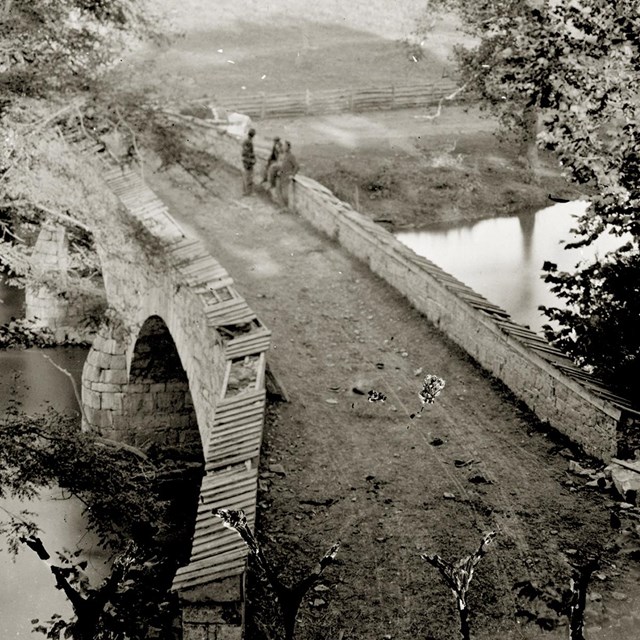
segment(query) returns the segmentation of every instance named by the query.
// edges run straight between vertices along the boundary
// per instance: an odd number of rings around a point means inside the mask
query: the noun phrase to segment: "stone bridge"
[[[115,198],[105,208],[105,219],[94,234],[94,245],[100,259],[106,311],[93,340],[82,374],[83,426],[117,440],[143,447],[152,443],[198,445],[206,469],[200,489],[190,562],[178,570],[173,586],[182,603],[183,638],[241,638],[244,619],[244,578],[247,550],[237,534],[226,529],[211,513],[212,507],[243,508],[250,522],[254,522],[259,458],[265,410],[265,353],[270,343],[270,332],[234,288],[231,277],[197,240],[188,237],[137,173],[112,166],[101,176]],[[42,289],[28,292],[27,313],[64,332],[78,314],[56,294]],[[35,247],[44,268],[62,273],[68,263],[68,249],[63,226],[43,227]]]
[[[178,570],[173,586],[182,601],[184,639],[241,638],[243,625],[243,598],[246,551],[236,533],[225,530],[211,514],[212,507],[244,508],[251,522],[255,516],[257,473],[265,403],[265,355],[271,335],[234,288],[229,275],[196,239],[189,239],[137,173],[112,168],[102,176],[117,204],[94,240],[101,260],[107,311],[93,341],[82,376],[82,392],[86,425],[106,435],[140,445],[155,440],[172,443],[201,443],[206,472],[201,485],[190,563]],[[606,461],[640,446],[639,411],[581,370],[539,336],[513,322],[507,312],[494,305],[426,259],[418,257],[384,230],[337,199],[328,189],[303,176],[296,176],[289,190],[289,208],[336,241],[404,295],[420,311],[489,372],[501,380],[542,419],[582,446],[587,452]],[[239,166],[239,141],[211,127],[199,128],[198,143],[232,166]],[[43,229],[39,243],[49,269],[64,264],[64,240],[59,229]],[[57,320],[63,323],[64,309],[56,308]],[[31,296],[34,308],[39,304],[38,296]]]

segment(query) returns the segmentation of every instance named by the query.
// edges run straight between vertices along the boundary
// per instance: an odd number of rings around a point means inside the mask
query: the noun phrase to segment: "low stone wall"
[[[587,453],[607,462],[617,454],[619,432],[630,419],[620,404],[608,400],[612,395],[573,366],[568,359],[538,336],[513,322],[506,312],[493,305],[429,261],[422,258],[396,240],[394,236],[337,198],[327,189],[315,181],[300,175],[293,181],[289,196],[289,208],[307,220],[315,227],[337,241],[350,253],[369,265],[371,270],[397,289],[421,312],[450,338],[464,349],[485,369],[500,380],[541,419],[583,447]],[[207,151],[240,170],[239,140],[212,130],[206,134]]]

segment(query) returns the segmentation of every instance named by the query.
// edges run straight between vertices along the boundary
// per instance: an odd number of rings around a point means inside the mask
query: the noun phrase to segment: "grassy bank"
[[[553,157],[543,157],[543,170],[538,183],[534,182],[515,143],[501,142],[495,135],[496,122],[482,117],[475,108],[457,105],[444,107],[439,118],[429,119],[433,111],[401,111],[257,122],[258,132],[266,136],[281,135],[293,141],[304,173],[324,184],[343,200],[375,219],[387,221],[397,229],[416,228],[532,211],[551,205],[549,194],[572,199],[580,194],[564,180]]]

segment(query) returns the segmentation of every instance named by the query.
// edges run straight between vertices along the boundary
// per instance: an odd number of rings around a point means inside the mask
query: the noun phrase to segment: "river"
[[[47,566],[28,549],[21,550],[15,559],[6,552],[4,541],[0,537],[0,612],[0,639],[32,638],[32,619],[48,620],[54,613],[67,614],[70,608],[62,592],[56,589],[54,579]],[[0,351],[0,411],[4,414],[10,401],[19,401],[27,414],[42,412],[49,406],[61,412],[77,412],[78,408],[71,384],[67,377],[44,359],[39,349]],[[34,511],[46,547],[52,552],[66,548],[72,550],[83,548],[89,564],[88,572],[94,581],[104,574],[104,556],[97,546],[93,537],[87,533],[81,505],[77,501],[69,499],[58,489],[43,491],[39,500],[21,503],[10,499],[0,499],[0,507],[15,513],[23,509]],[[79,380],[86,355],[86,348],[53,348],[45,351],[55,362],[68,370]],[[23,292],[0,281],[0,324],[8,321],[10,316],[22,316]],[[0,518],[4,519],[6,513],[1,513]]]
[[[420,255],[429,259],[494,303],[508,311],[516,322],[526,325],[538,332],[547,321],[538,309],[538,305],[557,306],[561,304],[540,276],[543,262],[547,260],[556,263],[562,269],[571,270],[576,263],[612,249],[620,244],[620,239],[610,236],[599,239],[595,245],[582,249],[565,250],[561,242],[572,240],[570,229],[575,225],[575,216],[583,213],[587,205],[583,200],[551,206],[536,212],[507,217],[492,218],[476,222],[435,227],[425,231],[396,233],[397,239]]]

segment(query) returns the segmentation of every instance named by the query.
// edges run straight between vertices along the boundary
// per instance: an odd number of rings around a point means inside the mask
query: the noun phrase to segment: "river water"
[[[54,613],[67,614],[70,608],[62,592],[56,589],[54,579],[47,566],[28,549],[21,550],[15,559],[7,553],[4,540],[0,539],[0,640],[32,637],[32,619],[48,620]],[[39,349],[0,351],[0,412],[4,414],[10,401],[18,401],[27,415],[42,412],[48,405],[61,412],[77,412],[78,408],[69,379],[44,359]],[[50,553],[65,548],[72,550],[82,548],[89,563],[88,574],[96,581],[104,574],[104,556],[91,535],[87,534],[81,506],[77,501],[69,499],[58,489],[43,491],[39,500],[21,503],[7,498],[0,499],[0,507],[14,513],[26,508],[38,514],[35,519],[41,529],[41,536]],[[86,348],[54,348],[46,350],[46,354],[69,371],[79,380],[86,355]],[[8,321],[10,316],[22,316],[23,292],[0,281],[0,324]],[[7,513],[1,512],[0,519],[4,519]]]
[[[558,264],[559,268],[571,270],[578,261],[591,259],[596,253],[603,253],[620,245],[620,239],[609,236],[600,239],[595,245],[583,249],[565,250],[561,241],[571,241],[570,229],[575,225],[575,216],[583,213],[587,205],[583,200],[551,206],[533,213],[482,220],[478,222],[434,227],[426,231],[397,233],[396,238],[420,255],[427,258],[493,302],[508,311],[516,322],[526,325],[537,332],[547,321],[538,309],[538,305],[557,306],[561,304],[540,276],[543,262],[547,260]]]

